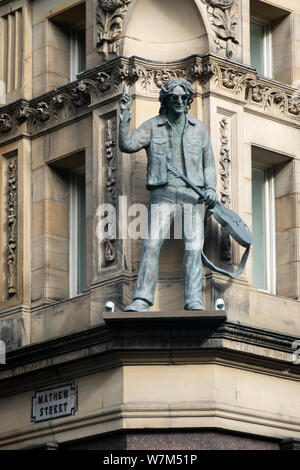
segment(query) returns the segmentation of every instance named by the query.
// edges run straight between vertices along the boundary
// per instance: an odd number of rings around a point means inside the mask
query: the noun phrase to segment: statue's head
[[[172,78],[165,82],[161,89],[159,98],[161,105],[159,113],[163,115],[167,113],[170,107],[175,107],[179,113],[182,108],[183,112],[187,113],[193,100],[194,92],[190,84],[185,79],[181,78]]]

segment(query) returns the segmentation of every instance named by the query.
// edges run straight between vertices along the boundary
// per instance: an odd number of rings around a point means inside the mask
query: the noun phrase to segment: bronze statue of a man
[[[183,233],[184,253],[183,263],[184,285],[184,309],[189,310],[204,310],[202,290],[202,262],[201,255],[204,241],[203,206],[197,194],[182,181],[173,176],[168,170],[168,165],[175,167],[198,187],[204,188],[205,202],[209,207],[213,207],[216,201],[216,173],[213,153],[208,132],[205,124],[189,115],[188,110],[193,100],[194,92],[187,80],[179,78],[172,78],[163,85],[159,97],[161,105],[159,115],[145,122],[136,131],[131,132],[130,125],[132,100],[130,90],[127,94],[125,86],[120,102],[119,148],[122,152],[133,153],[145,148],[148,160],[147,171],[147,188],[150,192],[150,207],[155,204],[159,208],[160,218],[154,217],[149,210],[148,231],[152,235],[145,238],[141,256],[137,283],[132,304],[126,307],[124,311],[148,311],[153,302],[158,275],[160,250],[173,218],[174,205],[193,207],[191,211],[183,211],[184,226],[193,226],[197,236],[192,240]],[[200,207],[200,224],[197,216]]]

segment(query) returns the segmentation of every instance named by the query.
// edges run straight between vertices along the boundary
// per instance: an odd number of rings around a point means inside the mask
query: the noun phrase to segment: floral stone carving
[[[181,61],[168,64],[161,64],[136,58],[119,58],[102,64],[91,71],[87,71],[80,81],[74,82],[44,95],[42,102],[34,100],[24,100],[20,103],[13,103],[1,109],[0,118],[0,139],[3,143],[7,139],[25,132],[34,135],[61,122],[78,117],[89,112],[89,106],[101,106],[102,100],[120,93],[125,82],[129,86],[136,85],[139,92],[156,96],[165,81],[172,77],[184,78],[192,84],[197,83],[203,94],[212,91],[226,95],[230,98],[241,100],[247,106],[256,107],[259,112],[266,113],[295,122],[300,122],[300,107],[299,90],[263,77],[258,77],[254,71],[240,64],[230,62],[220,57],[205,57],[193,56]]]
[[[231,158],[229,145],[228,126],[228,120],[225,116],[219,121],[220,129],[220,142],[221,140],[220,159],[219,158],[220,168],[219,173],[221,180],[221,187],[220,191],[221,195],[221,201],[224,206],[229,207],[231,202],[230,191],[230,178]],[[226,229],[222,227],[221,230],[221,238],[220,242],[221,258],[222,262],[227,263],[231,263],[231,242],[230,237]]]
[[[105,143],[104,147],[105,159],[105,196],[106,202],[116,208],[117,202],[117,159],[116,136],[116,122],[114,118],[106,120],[105,129]],[[113,263],[116,259],[117,240],[113,238],[107,233],[104,243],[105,247],[105,264],[107,265]],[[108,213],[103,214],[107,217]]]
[[[16,289],[17,267],[17,197],[17,159],[11,159],[8,165],[8,202],[7,215],[8,235],[7,254],[8,276],[8,296],[11,297],[15,295],[17,291]]]
[[[96,14],[96,20],[98,27],[97,42],[98,52],[103,54],[105,60],[114,55],[119,55],[120,38],[122,31],[123,25],[127,12],[131,0],[98,0],[98,4]]]
[[[226,56],[229,58],[233,58],[233,45],[240,45],[237,28],[239,16],[239,7],[236,0],[201,0],[207,7],[208,17],[215,35],[216,52],[218,53],[220,50],[225,49]]]
[[[11,117],[7,114],[0,114],[0,130],[3,132],[9,132],[12,128],[12,124]]]

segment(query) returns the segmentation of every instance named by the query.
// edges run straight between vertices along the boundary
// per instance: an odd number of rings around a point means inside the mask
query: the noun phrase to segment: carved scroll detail
[[[224,117],[220,122],[220,138],[221,142],[220,159],[220,165],[221,167],[219,173],[221,177],[221,201],[224,205],[229,206],[231,201],[230,196],[229,186],[230,182],[230,173],[231,159],[229,147],[228,130],[228,119]]]
[[[17,159],[16,158],[9,160],[8,167],[8,203],[7,214],[8,236],[7,254],[8,274],[8,296],[11,297],[15,295],[17,291],[16,289],[17,273]]]
[[[90,104],[98,105],[104,97],[115,95],[121,92],[125,82],[128,86],[135,86],[139,92],[146,93],[156,97],[159,90],[168,78],[175,77],[183,77],[192,84],[198,83],[204,93],[212,91],[220,92],[243,101],[248,105],[255,106],[258,111],[295,121],[300,123],[300,106],[299,91],[287,85],[281,84],[265,77],[258,77],[254,71],[239,64],[230,62],[223,58],[210,57],[202,58],[196,56],[171,64],[157,64],[133,57],[129,59],[121,58],[102,64],[94,70],[86,72],[86,76],[79,81],[68,84],[60,89],[51,91],[44,95],[42,102],[36,100],[24,101],[10,104],[1,110],[0,119],[0,140],[4,141],[23,132],[33,135],[47,128],[51,128],[61,122],[86,113]]]
[[[105,143],[104,147],[106,168],[105,171],[105,196],[106,202],[112,205],[116,210],[117,200],[117,187],[116,182],[117,178],[116,174],[117,168],[116,128],[116,119],[107,119],[105,126]],[[116,240],[109,235],[108,234],[104,242],[105,250],[105,264],[107,265],[113,263],[116,259]],[[104,216],[107,217],[107,212]]]
[[[122,32],[123,24],[127,14],[128,7],[131,1],[132,0],[98,0],[98,4],[96,12],[96,19],[98,27],[97,42],[98,52],[103,54],[105,60],[115,55],[119,55],[120,37]]]
[[[221,189],[220,191],[222,204],[226,206],[230,206],[231,201],[230,194],[230,178],[231,158],[229,146],[228,129],[228,119],[225,117],[220,120],[220,141],[221,139],[220,160],[219,158],[220,168],[219,173],[221,180]],[[221,258],[223,262],[227,264],[231,262],[231,241],[228,232],[222,226],[221,233],[220,247],[221,249]]]
[[[225,49],[226,57],[231,58],[234,56],[233,45],[240,45],[240,40],[239,42],[237,30],[239,15],[239,6],[236,0],[201,0],[207,7],[208,17],[215,35],[214,41],[216,46],[216,50],[217,54],[220,50]]]
[[[7,114],[1,114],[0,117],[0,129],[3,133],[8,132],[12,129],[12,124],[11,117]]]

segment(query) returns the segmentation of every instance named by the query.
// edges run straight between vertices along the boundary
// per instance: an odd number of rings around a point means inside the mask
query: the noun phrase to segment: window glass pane
[[[265,74],[264,65],[264,26],[252,23],[250,25],[250,36],[251,42],[250,46],[251,52],[251,65],[256,69],[258,74],[263,75]]]
[[[254,241],[253,246],[253,259],[254,283],[257,287],[266,290],[268,289],[267,280],[267,263],[266,230],[266,207],[265,184],[265,174],[264,170],[253,168],[252,171],[252,202],[253,224],[253,237]]]
[[[85,174],[79,174],[77,178],[78,202],[78,235],[77,242],[78,240],[77,253],[78,257],[77,262],[77,270],[78,274],[77,281],[77,292],[79,293],[83,291],[85,287],[86,281],[86,265],[85,261],[86,241],[86,233],[85,200]]]
[[[71,40],[70,47],[71,55],[70,66],[71,70],[70,71],[70,79],[75,80],[78,73],[85,71],[86,67],[86,48],[85,33],[85,29],[81,29],[79,30],[75,29],[71,31],[70,42]]]
[[[81,30],[77,31],[77,44],[78,64],[78,69],[77,73],[79,73],[86,70],[86,57],[85,36],[85,29]]]

